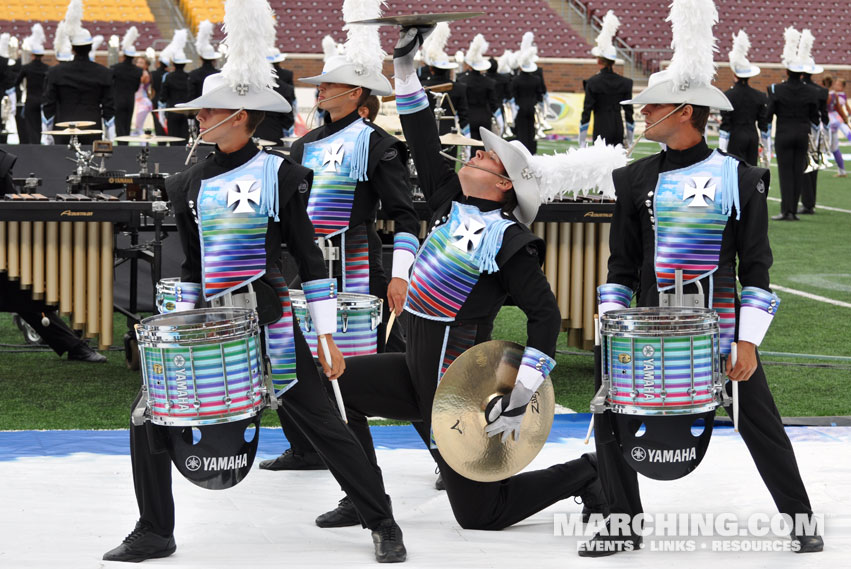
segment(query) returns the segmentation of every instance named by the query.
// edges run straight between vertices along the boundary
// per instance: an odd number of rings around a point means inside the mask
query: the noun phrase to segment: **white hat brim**
[[[297,79],[302,82],[315,85],[319,85],[323,83],[335,83],[357,87],[370,88],[371,94],[379,96],[387,96],[393,94],[393,90],[389,81],[383,74],[369,73],[358,73],[357,67],[351,63],[345,63],[325,71],[321,75]]]
[[[672,80],[666,80],[654,84],[646,88],[636,96],[629,100],[621,101],[621,104],[636,104],[640,105],[651,104],[690,104],[700,106],[705,106],[723,111],[733,111],[733,106],[721,90],[711,85],[681,89],[676,89]]]
[[[599,49],[600,48],[596,46],[591,49],[591,54],[596,57],[601,57],[607,59],[611,61],[616,61],[617,57],[617,51],[613,48],[609,51],[603,52]]]
[[[751,65],[749,69],[745,70],[737,70],[731,67],[731,69],[736,76],[740,78],[750,78],[756,76],[760,74],[761,70],[758,66]]]
[[[216,60],[220,59],[222,56],[221,52],[213,51],[212,54],[208,53],[199,54],[199,58],[206,60]]]
[[[287,56],[285,56],[287,55],[282,53],[277,55],[270,58],[270,62],[274,64],[275,63],[280,63],[286,60]]]
[[[243,96],[239,94],[231,88],[222,74],[218,73],[208,76],[204,81],[201,96],[188,102],[177,104],[175,107],[189,111],[207,108],[216,108],[233,110],[240,109],[284,113],[292,112],[291,104],[281,95],[272,89],[258,89],[252,86]]]
[[[480,134],[486,150],[495,152],[500,158],[513,185],[518,204],[513,213],[520,222],[529,225],[534,221],[540,206],[540,195],[537,180],[533,174],[524,176],[524,172],[528,167],[532,154],[518,141],[508,142],[484,127],[480,127]]]
[[[192,63],[192,59],[172,59],[171,62],[173,64],[183,64],[183,65],[187,64]]]
[[[520,69],[525,72],[531,72],[529,73],[536,71],[538,68],[537,64],[533,63],[530,64],[521,66]]]

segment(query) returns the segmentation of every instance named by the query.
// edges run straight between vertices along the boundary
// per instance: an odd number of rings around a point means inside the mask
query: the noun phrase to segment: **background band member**
[[[480,127],[490,129],[493,115],[499,107],[496,95],[495,82],[484,73],[490,69],[490,61],[484,56],[489,44],[481,34],[477,34],[473,39],[463,61],[469,67],[467,72],[459,81],[463,83],[466,89],[466,96],[468,103],[467,119],[469,127],[469,136],[480,141]],[[477,101],[475,105],[470,105],[469,101]]]
[[[801,75],[803,83],[809,88],[817,108],[819,121],[816,125],[817,134],[815,134],[820,156],[822,148],[828,148],[827,140],[829,131],[830,120],[828,110],[828,103],[829,89],[816,84],[812,80],[812,75],[822,73],[824,68],[816,64],[810,56],[807,60],[806,70]],[[813,214],[816,201],[819,168],[815,168],[812,172],[805,174],[805,181],[801,194],[801,207],[796,208],[798,214]],[[813,36],[809,30],[803,30],[801,42],[802,46]]]
[[[42,93],[45,79],[49,66],[43,62],[45,35],[42,25],[37,23],[32,26],[32,34],[24,40],[25,50],[28,48],[33,57],[29,63],[22,65],[21,69],[15,82],[17,88],[22,89],[25,82],[26,99],[23,110],[28,143],[33,144],[41,143],[41,115]]]
[[[546,87],[535,60],[537,59],[537,49],[532,43],[532,32],[527,32],[524,36],[521,49],[517,55],[519,70],[510,83],[510,94],[517,107],[515,119],[514,135],[532,154],[536,154],[537,146],[535,112],[538,105],[543,102],[546,94]]]
[[[199,97],[201,94],[204,81],[208,76],[219,72],[215,66],[215,62],[222,57],[222,54],[214,49],[211,43],[211,39],[213,34],[213,24],[208,20],[203,20],[199,25],[195,43],[197,52],[201,61],[201,65],[188,73],[189,79],[189,94],[192,99]]]
[[[134,63],[134,59],[140,53],[136,51],[134,44],[139,35],[136,26],[131,26],[123,37],[121,46],[123,57],[122,61],[110,67],[113,76],[114,94],[116,113],[116,134],[120,136],[126,136],[130,134],[136,95],[139,88],[144,71]]]
[[[596,40],[596,45],[592,50],[592,55],[597,56],[600,70],[597,74],[584,81],[585,98],[580,122],[579,145],[583,148],[587,143],[587,135],[592,112],[594,116],[594,127],[592,135],[592,141],[600,137],[608,144],[625,144],[628,148],[632,143],[634,130],[633,111],[632,105],[623,105],[619,103],[632,97],[633,81],[614,72],[613,67],[618,55],[612,41],[620,23],[611,9],[603,18],[601,31]],[[624,137],[624,118],[626,122],[626,137]],[[623,119],[620,113],[623,108]]]
[[[190,89],[189,76],[184,69],[185,65],[192,62],[185,55],[184,50],[187,39],[187,31],[185,29],[175,31],[174,38],[169,46],[170,50],[169,55],[174,70],[164,75],[161,88],[158,94],[158,108],[173,108],[179,104],[190,100]],[[166,128],[169,136],[173,136],[185,139],[189,139],[189,125],[187,116],[183,113],[173,112],[165,112]]]

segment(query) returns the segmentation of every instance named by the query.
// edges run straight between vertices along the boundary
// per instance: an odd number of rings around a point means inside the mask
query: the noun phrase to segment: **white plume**
[[[512,67],[511,63],[513,56],[513,51],[506,49],[502,55],[497,58],[498,67],[497,72],[502,74],[506,74],[511,72]]]
[[[156,53],[155,49],[151,46],[149,46],[145,51],[145,57],[149,60],[149,64],[153,65],[155,63],[156,59]]]
[[[195,41],[195,46],[198,53],[200,54],[206,50],[204,48],[209,45],[212,50],[212,46],[211,42],[213,34],[213,24],[208,20],[202,20],[199,25]]]
[[[798,45],[801,37],[801,34],[795,28],[790,26],[784,30],[784,46],[781,59],[783,65],[787,67],[793,64],[797,58]]]
[[[11,53],[15,54],[19,46],[19,41],[17,37],[15,36],[11,36],[9,40],[9,46]]]
[[[803,29],[800,35],[800,38],[796,56],[796,61],[803,65],[807,65],[812,58],[811,53],[815,38],[809,29]]]
[[[173,38],[169,47],[171,47],[170,60],[178,60],[186,58],[185,52],[185,48],[188,38],[188,31],[185,29],[179,29],[174,32]]]
[[[92,37],[92,41],[90,53],[93,55],[104,40],[104,35],[99,34]]]
[[[30,36],[26,36],[28,37],[25,37],[22,43],[22,50],[24,51],[31,52],[32,50],[32,44]]]
[[[82,0],[71,0],[67,8],[65,19],[66,32],[70,38],[72,37],[82,29],[83,7]]]
[[[531,45],[523,50],[515,54],[516,58],[516,66],[521,67],[528,66],[535,62],[537,55],[537,46]]]
[[[672,47],[674,51],[668,72],[676,88],[707,86],[711,85],[715,72],[714,53],[717,49],[712,27],[718,22],[718,14],[713,0],[674,0],[667,20],[672,24]]]
[[[426,39],[425,44],[422,48],[426,62],[436,62],[444,59],[448,59],[445,52],[446,45],[450,36],[450,28],[448,22],[441,22],[436,25],[434,30]]]
[[[231,87],[244,84],[257,89],[272,88],[275,84],[275,73],[272,65],[266,57],[268,47],[274,43],[276,34],[274,14],[267,0],[226,0],[223,26],[226,36],[224,41],[227,45],[227,60],[220,71]]]
[[[121,43],[118,36],[113,34],[114,35],[111,35],[109,39],[108,44],[110,48],[115,48],[116,50],[120,47],[120,43]]]
[[[338,55],[338,46],[334,38],[330,35],[325,35],[322,40],[323,55],[323,59],[327,61],[331,57]]]
[[[489,43],[487,42],[482,34],[476,34],[473,39],[467,51],[466,58],[467,62],[479,62],[484,59],[484,55],[489,47]]]
[[[342,9],[343,19],[347,23],[343,28],[347,33],[347,40],[345,44],[345,55],[347,60],[361,70],[378,75],[383,74],[383,63],[386,55],[381,46],[379,32],[377,26],[363,25],[350,25],[348,22],[381,17],[384,0],[344,0]]]
[[[530,32],[525,32],[523,36],[521,41],[520,52],[527,50],[532,47],[534,40],[534,36],[533,32],[529,31]]]
[[[733,69],[748,69],[750,64],[747,58],[751,43],[747,34],[744,30],[739,30],[738,33],[733,35],[733,41],[732,48],[728,55],[730,64]]]
[[[572,148],[565,153],[548,155],[536,155],[531,157],[530,166],[538,180],[542,204],[569,194],[577,196],[600,190],[606,198],[614,198],[614,184],[612,178],[612,170],[626,165],[627,161],[626,153],[622,145],[609,146],[599,137],[592,145],[582,149]]]
[[[0,57],[9,58],[9,53],[10,33],[2,33],[0,36]]]
[[[46,42],[46,37],[43,26],[39,23],[37,23],[32,26],[31,31],[31,35],[26,39],[29,39],[29,43],[30,49],[37,49],[35,48],[43,47]]]
[[[121,44],[122,51],[131,48],[133,48],[135,43],[139,36],[139,32],[135,26],[131,26],[126,32],[123,37]]]
[[[463,50],[457,50],[454,56],[455,62],[459,64],[460,65],[464,63],[465,57]]]
[[[65,21],[63,20],[58,23],[55,30],[54,41],[54,51],[56,54],[63,53],[70,53],[70,39],[69,39]]]
[[[612,41],[621,23],[612,10],[609,10],[603,18],[601,29],[596,39],[596,47],[599,52],[597,55],[599,56],[611,50],[613,46]]]

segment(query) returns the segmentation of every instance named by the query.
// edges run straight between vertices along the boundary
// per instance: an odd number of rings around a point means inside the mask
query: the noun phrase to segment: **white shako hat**
[[[602,25],[599,33],[596,39],[596,44],[591,51],[592,55],[614,61],[617,59],[617,52],[613,44],[613,39],[621,23],[612,10],[609,10],[602,19]]]
[[[139,55],[135,48],[135,43],[139,36],[139,32],[135,26],[131,26],[124,35],[121,42],[121,47],[123,55],[133,57]]]
[[[185,54],[185,47],[188,40],[188,30],[185,29],[175,30],[172,42],[168,45],[171,49],[169,53],[172,64],[188,64],[192,62]]]
[[[222,54],[215,50],[211,42],[213,34],[213,23],[208,20],[202,20],[199,24],[195,42],[196,50],[200,58],[206,60],[216,60],[221,58]]]
[[[381,47],[378,26],[353,24],[347,24],[343,28],[347,33],[344,54],[330,57],[326,60],[321,75],[298,79],[305,83],[316,85],[323,83],[335,83],[370,89],[372,95],[385,96],[393,94],[393,90],[389,80],[382,74],[383,64],[386,54]],[[383,0],[344,0],[342,11],[344,22],[350,22],[381,17]]]
[[[534,45],[534,33],[530,31],[523,34],[519,51],[515,53],[517,65],[521,71],[530,73],[536,71],[538,67],[536,63],[537,59],[537,46]]]
[[[36,23],[31,28],[31,35],[25,39],[24,43],[28,45],[24,48],[29,50],[34,55],[44,55],[44,45],[46,42],[46,36],[42,24]]]
[[[55,30],[54,43],[54,51],[56,60],[62,62],[73,61],[73,54],[71,50],[71,44],[68,35],[65,21],[63,20],[58,23]]]
[[[567,153],[548,155],[532,155],[523,144],[515,140],[509,142],[481,126],[480,133],[486,150],[495,152],[499,157],[514,188],[518,203],[513,213],[518,220],[527,225],[534,221],[540,205],[567,194],[578,195],[598,190],[608,197],[614,197],[613,170],[626,165],[627,161],[625,150],[621,145],[608,146],[600,138],[591,146],[581,149],[570,149]]]
[[[201,97],[175,106],[189,110],[205,108],[239,109],[286,113],[293,109],[285,98],[274,90],[276,72],[267,57],[268,50],[275,37],[275,22],[273,13],[267,0],[226,0],[223,26],[228,55],[220,73],[210,75],[204,80]]]
[[[751,44],[748,35],[744,30],[739,30],[737,34],[733,35],[733,41],[732,48],[728,55],[731,69],[736,76],[740,78],[748,78],[756,76],[760,73],[760,67],[751,64],[747,57]]]
[[[280,52],[277,47],[271,47],[267,53],[267,58],[270,63],[279,63],[285,61],[287,57],[285,53]]]
[[[489,43],[487,42],[482,34],[476,34],[467,50],[464,60],[467,65],[478,72],[487,71],[490,67],[490,61],[484,56],[489,47]]]
[[[68,6],[65,17],[65,22],[66,32],[70,40],[71,46],[82,46],[91,45],[93,39],[89,31],[82,27],[83,7],[82,0],[71,0]]]
[[[458,68],[458,63],[444,51],[450,35],[450,28],[448,22],[438,22],[431,34],[427,36],[422,47],[422,56],[425,63],[432,67],[449,70]]]
[[[801,31],[801,36],[797,52],[797,60],[803,67],[803,72],[812,75],[821,73],[825,70],[822,66],[816,64],[811,54],[815,38],[809,29],[805,29]]]
[[[648,81],[648,87],[630,100],[622,101],[621,104],[687,104],[710,107],[723,111],[730,111],[734,108],[723,92],[711,84],[715,74],[715,67],[713,53],[717,50],[712,29],[719,18],[713,0],[673,0],[670,13],[666,21],[670,21],[672,26],[672,45],[674,52],[670,66],[665,70],[652,74]]]

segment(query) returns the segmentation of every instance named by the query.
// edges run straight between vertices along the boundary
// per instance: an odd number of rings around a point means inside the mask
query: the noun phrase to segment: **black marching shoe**
[[[176,544],[173,536],[164,537],[155,533],[147,526],[138,521],[132,532],[123,540],[122,544],[104,554],[103,560],[125,562],[140,562],[147,559],[162,558],[172,555],[176,549]]]
[[[406,561],[406,550],[403,540],[402,530],[393,519],[386,519],[379,524],[379,526],[372,530],[372,538],[374,543],[376,560],[380,563],[397,563]]]
[[[79,361],[89,363],[104,363],[108,361],[106,357],[90,347],[86,342],[82,342],[68,351],[68,361]]]
[[[795,212],[799,215],[811,215],[815,213],[813,208],[801,207]]]
[[[793,549],[796,553],[823,552],[824,543],[822,538],[819,534],[809,535],[802,535],[798,536],[793,533],[791,537],[793,545],[798,545],[798,549]]]
[[[439,491],[445,491],[446,487],[441,473],[439,467],[435,467],[435,472],[437,475],[434,485],[435,489]]]
[[[327,467],[317,452],[312,452],[296,454],[290,447],[282,454],[276,458],[261,461],[259,465],[260,469],[275,471],[288,470],[327,470]]]
[[[608,503],[599,479],[596,475],[586,486],[579,491],[578,495],[583,505],[582,512],[582,523],[588,524],[592,514],[600,514],[603,519],[610,514]],[[597,464],[596,453],[590,453],[582,455],[597,469]]]
[[[353,503],[348,496],[346,496],[338,502],[338,506],[334,509],[318,516],[315,521],[316,525],[323,528],[331,528],[355,526],[360,524],[360,519],[357,511]]]
[[[620,536],[604,535],[597,533],[594,537],[578,546],[578,555],[581,557],[601,557],[613,555],[617,553],[635,551],[640,550],[643,540],[642,536],[632,534],[628,536]]]
[[[771,217],[772,220],[779,221],[796,221],[799,219],[796,214],[792,213],[783,213]]]

